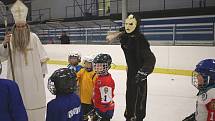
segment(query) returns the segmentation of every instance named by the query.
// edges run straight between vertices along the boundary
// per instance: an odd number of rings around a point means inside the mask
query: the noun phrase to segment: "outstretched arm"
[[[111,31],[109,32],[108,32],[106,37],[106,41],[110,44],[114,42],[119,42],[120,38],[124,33],[125,32],[118,32],[114,31],[116,32]]]

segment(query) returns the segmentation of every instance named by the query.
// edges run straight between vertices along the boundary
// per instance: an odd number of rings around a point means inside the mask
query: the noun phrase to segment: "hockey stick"
[[[7,16],[6,5],[4,5],[0,0],[0,12],[4,21],[5,29],[5,33],[7,36],[8,32],[8,27],[7,24],[8,26],[7,20]],[[9,53],[10,61],[12,76],[12,77],[15,82],[14,68],[13,67],[12,54],[11,49],[10,42],[8,43]]]

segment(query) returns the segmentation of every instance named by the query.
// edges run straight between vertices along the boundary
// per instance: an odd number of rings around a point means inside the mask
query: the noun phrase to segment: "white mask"
[[[130,14],[126,20],[125,21],[125,29],[126,33],[131,33],[135,30],[137,25],[137,21],[135,17],[133,16],[135,15]]]

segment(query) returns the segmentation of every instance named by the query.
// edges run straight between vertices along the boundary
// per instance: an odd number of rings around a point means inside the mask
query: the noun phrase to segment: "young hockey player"
[[[184,121],[215,121],[215,59],[207,59],[203,60],[197,64],[195,69],[192,75],[192,83],[199,91],[197,95],[196,108],[196,109],[195,113],[194,113],[183,120]]]
[[[93,71],[93,58],[89,56],[85,56],[83,60],[84,64],[84,68],[81,69],[77,74],[79,89],[79,95],[81,100],[83,115],[83,121],[88,121],[88,117],[92,114],[93,110],[92,99],[93,92],[93,88],[95,83],[96,75],[95,71]]]
[[[56,98],[50,101],[47,105],[47,114],[46,121],[82,121],[82,115],[80,98],[74,93],[72,93],[76,90],[77,84],[77,82],[76,73],[67,68],[62,68],[57,70],[51,75],[51,76],[48,81],[48,88],[51,93],[57,96],[56,97]]]
[[[109,120],[113,117],[114,109],[114,101],[113,101],[115,85],[114,81],[108,71],[110,69],[112,61],[111,56],[107,54],[100,54],[96,56],[93,61],[94,65],[94,69],[98,76],[95,82],[95,84],[93,94],[93,102],[95,110],[95,115],[93,119],[93,121],[111,121]]]
[[[28,119],[27,115],[23,102],[20,92],[20,91],[16,82],[14,81],[9,80],[0,78],[0,121],[28,121]],[[0,73],[1,75],[2,66],[0,61]]]
[[[68,61],[69,63],[67,67],[71,70],[75,70],[73,71],[78,72],[82,67],[82,66],[78,64],[81,62],[81,55],[77,52],[71,52],[68,57]]]

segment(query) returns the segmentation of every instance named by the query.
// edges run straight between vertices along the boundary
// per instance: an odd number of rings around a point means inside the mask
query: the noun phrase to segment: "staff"
[[[8,33],[8,29],[7,24],[8,26],[7,21],[7,14],[6,7],[0,0],[0,13],[3,13],[0,15],[4,16],[1,18],[4,18],[5,32],[5,34],[10,34]],[[11,67],[12,75],[13,80],[15,81],[15,77],[14,72],[13,63],[11,50],[10,41],[8,44],[9,51],[10,63]],[[7,46],[4,47],[7,48]]]

